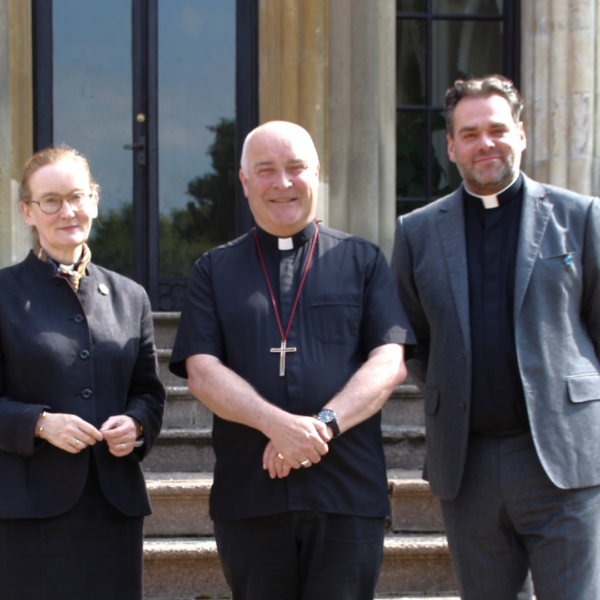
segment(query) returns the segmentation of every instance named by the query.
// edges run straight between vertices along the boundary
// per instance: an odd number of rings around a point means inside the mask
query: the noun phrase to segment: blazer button
[[[88,350],[84,349],[85,350],[81,350],[79,354],[80,358],[84,360],[88,359],[90,355],[90,353]]]
[[[79,324],[83,322],[84,320],[84,319],[83,315],[79,314],[76,314],[74,318],[74,321]]]
[[[463,350],[463,355],[466,359],[467,358],[468,354],[466,350]]]
[[[82,392],[82,395],[84,399],[90,399],[93,393],[92,390],[88,389],[84,389]]]
[[[461,403],[461,405],[460,406],[463,411],[466,411],[466,407],[467,408],[465,403]]]

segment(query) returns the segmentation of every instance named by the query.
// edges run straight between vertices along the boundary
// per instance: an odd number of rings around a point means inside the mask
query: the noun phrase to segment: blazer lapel
[[[462,186],[448,197],[447,201],[441,204],[437,221],[447,269],[456,308],[464,340],[465,347],[470,354],[470,330],[469,295],[464,214]]]
[[[552,211],[552,203],[543,200],[546,192],[542,186],[524,176],[523,203],[516,264],[515,280],[514,317],[516,323],[524,298],[534,265],[539,255],[540,245]]]

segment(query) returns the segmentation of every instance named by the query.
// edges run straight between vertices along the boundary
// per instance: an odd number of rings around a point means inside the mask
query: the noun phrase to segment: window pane
[[[131,142],[132,91],[131,86],[131,6],[121,0],[84,3],[84,11],[80,0],[53,0],[53,59],[54,143],[70,145],[86,156],[90,163],[92,174],[101,187],[99,215],[94,224],[89,242],[94,262],[129,276],[132,274],[132,201],[133,189],[131,167],[131,153],[123,150],[123,145]]]
[[[235,165],[235,0],[161,0],[158,9],[159,37],[159,194],[160,224],[160,275],[189,277],[194,261],[206,250],[232,239],[235,233],[235,183],[237,172]]]
[[[455,164],[449,160],[447,149],[447,139],[446,135],[447,131],[445,120],[443,113],[434,113],[432,121],[432,163],[431,167],[432,189],[432,198],[437,199],[449,193],[457,188],[462,181]]]
[[[503,12],[503,0],[433,0],[433,13],[455,13],[485,15],[501,15]]]
[[[407,201],[399,200],[396,204],[396,216],[403,215],[409,213],[418,208],[425,206],[429,202],[425,201]]]
[[[502,26],[501,22],[447,21],[434,21],[433,26],[433,53],[432,102],[434,106],[443,106],[445,93],[448,88],[458,79],[484,76],[493,73],[502,73]]]
[[[426,198],[426,146],[428,138],[425,112],[418,112],[398,111],[397,116],[397,190],[395,195],[399,198],[403,197]]]
[[[426,104],[426,25],[424,20],[397,20],[397,105],[422,106]]]
[[[397,12],[424,13],[427,11],[427,0],[397,0]]]

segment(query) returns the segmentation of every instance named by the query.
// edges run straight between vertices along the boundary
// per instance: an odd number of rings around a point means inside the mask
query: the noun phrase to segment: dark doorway
[[[154,310],[180,310],[192,265],[203,252],[248,230],[252,221],[237,179],[241,141],[258,120],[257,73],[257,6],[253,0],[105,0],[98,2],[75,0],[33,0],[35,149],[66,143],[86,155],[101,189],[100,213],[89,241],[95,262],[139,281],[148,290]]]

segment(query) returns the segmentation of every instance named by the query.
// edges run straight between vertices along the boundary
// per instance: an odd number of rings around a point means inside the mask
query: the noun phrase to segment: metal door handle
[[[139,136],[139,143],[135,144],[127,144],[123,146],[123,149],[137,152],[137,161],[138,165],[145,166],[146,164],[146,140],[145,136]]]

